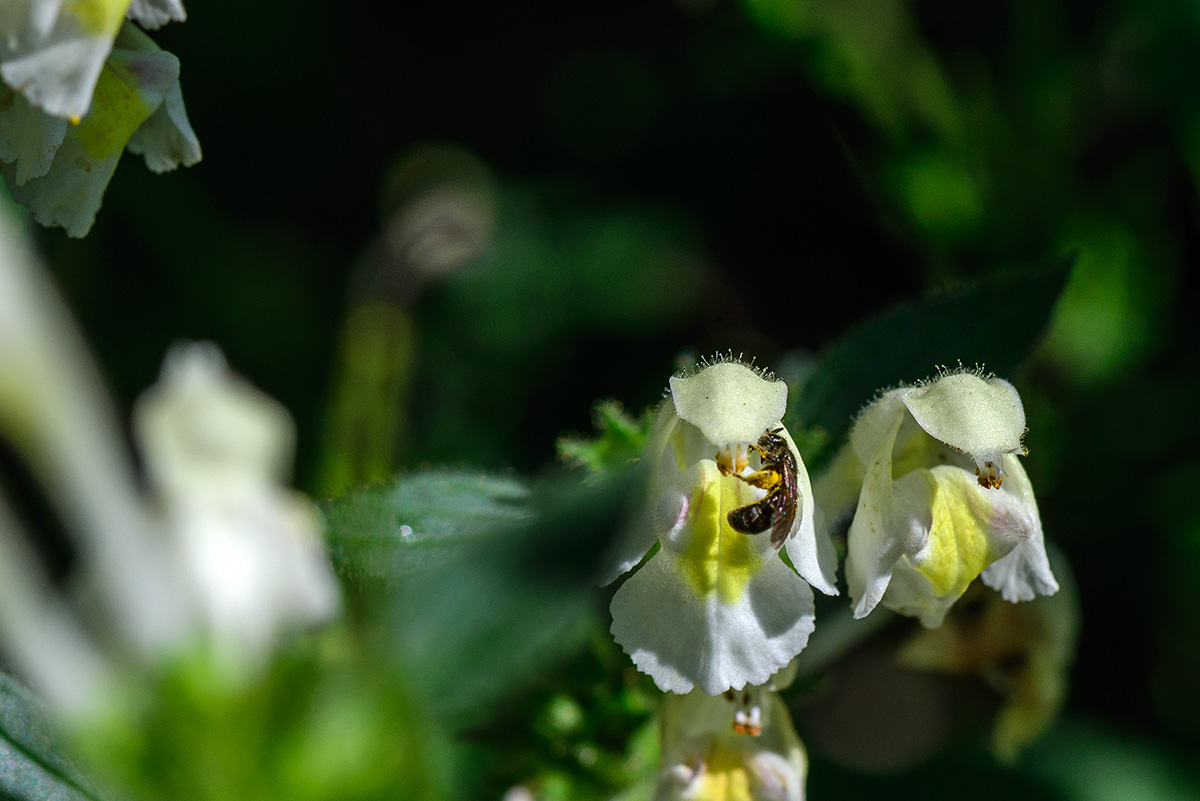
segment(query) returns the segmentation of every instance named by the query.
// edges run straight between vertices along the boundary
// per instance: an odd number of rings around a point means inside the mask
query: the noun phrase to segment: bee
[[[757,443],[748,447],[759,452],[762,464],[758,471],[745,476],[732,473],[740,480],[755,487],[767,490],[767,494],[757,502],[731,510],[726,517],[730,526],[737,531],[748,534],[756,534],[771,530],[770,542],[776,549],[782,545],[790,533],[800,501],[795,458],[786,440],[779,435],[783,428],[765,431]]]

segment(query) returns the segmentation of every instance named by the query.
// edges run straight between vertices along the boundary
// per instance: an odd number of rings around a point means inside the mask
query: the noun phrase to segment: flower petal
[[[691,376],[671,378],[669,383],[673,403],[680,417],[698,428],[706,439],[719,447],[757,442],[763,432],[779,424],[786,409],[787,387],[785,382],[767,380],[747,366],[734,362],[722,362],[707,366]]]
[[[815,625],[811,588],[777,558],[770,559],[748,582],[745,593],[729,604],[717,592],[699,600],[665,550],[653,558],[618,590],[612,601],[612,633],[639,669],[650,675],[662,690],[684,694],[696,688],[712,696],[730,688],[741,689],[745,684],[762,684],[803,649]]]
[[[972,373],[959,373],[946,376],[904,394],[903,401],[920,426],[934,438],[972,456],[981,468],[986,461],[998,462],[1001,453],[1025,453],[1021,442],[1025,429],[1025,416],[1019,395],[1009,382],[996,378],[985,380]]]
[[[181,22],[186,20],[186,12],[180,0],[133,0],[129,5],[127,17],[135,21],[146,29],[154,30],[171,21]]]
[[[101,654],[97,652],[47,577],[18,522],[0,492],[0,638],[4,643],[7,660],[24,675],[59,714],[73,715],[94,713],[97,698],[110,689],[105,686],[111,677]]]
[[[913,388],[903,387],[884,394],[864,409],[856,420],[849,437],[849,445],[860,464],[867,465],[872,463],[880,443],[905,415],[904,396]]]
[[[173,504],[168,523],[178,542],[192,601],[204,627],[203,633],[235,669],[253,668],[262,661],[283,631],[329,622],[340,610],[340,591],[320,542],[319,516],[314,506],[300,495],[273,488],[250,495],[237,505],[215,505],[189,497]]]
[[[32,106],[21,94],[12,92],[7,86],[0,85],[0,120],[0,161],[13,164],[15,171],[15,185],[22,185],[31,179],[45,175],[51,167],[55,155],[67,132],[68,122],[64,119],[48,115]]]
[[[181,165],[190,166],[201,161],[200,145],[188,119],[176,68],[176,79],[165,92],[164,100],[153,113],[129,138],[127,148],[130,152],[143,155],[148,168],[157,174],[170,171]],[[134,25],[126,22],[116,40],[116,47],[148,55],[163,52],[156,43]]]
[[[987,566],[1008,554],[1031,536],[1034,525],[1023,499],[1010,492],[980,487],[972,475],[958,467],[941,466],[926,470],[913,470],[894,483],[896,520],[892,524],[898,529],[907,528],[918,547],[910,549],[897,566],[882,603],[906,615],[917,616],[926,627],[939,626],[948,610]]]
[[[104,192],[125,146],[133,132],[161,105],[166,92],[178,79],[178,61],[166,51],[145,54],[122,50],[114,50],[97,82],[94,108],[80,124],[69,129],[49,171],[45,175],[18,186],[10,183],[14,199],[28,207],[38,222],[45,226],[61,225],[70,236],[81,237],[87,233],[101,204]],[[5,175],[12,179],[11,169],[6,167]]]
[[[848,533],[848,553],[845,565],[849,594],[855,603],[854,616],[859,619],[870,613],[882,598],[890,583],[894,565],[908,549],[908,537],[893,530],[894,502],[892,483],[892,449],[903,418],[901,406],[892,405],[890,427],[881,436],[874,452],[865,462],[869,466],[863,483],[858,506]],[[856,424],[851,444],[858,447],[854,440],[860,430]]]
[[[87,114],[97,81],[125,12],[127,3],[122,0],[79,0],[66,4],[55,4],[56,10],[43,2],[29,20],[38,22],[8,43],[0,72],[5,82],[20,92],[34,105],[54,116],[77,120]],[[48,31],[45,26],[53,10],[58,14]]]
[[[811,585],[827,595],[837,595],[836,578],[837,559],[834,547],[822,518],[818,523],[818,513],[809,475],[797,448],[789,433],[785,429],[781,434],[788,443],[796,462],[798,487],[800,496],[793,531],[786,541],[785,549],[798,573]]]
[[[995,562],[982,572],[982,579],[986,585],[1001,592],[1003,599],[1010,602],[1028,601],[1037,596],[1055,595],[1059,588],[1048,559],[1040,518],[1031,484],[1018,457],[1005,454],[1004,467],[1009,477],[1001,490],[1017,498],[1023,515],[1014,522],[1025,529],[1026,536],[1010,553]]]
[[[200,145],[188,119],[180,86],[177,81],[168,91],[162,104],[134,133],[128,144],[128,150],[133,153],[143,155],[147,167],[156,174],[173,170],[179,166],[191,166],[199,162],[202,156]]]
[[[669,399],[659,411],[654,430],[639,467],[648,474],[646,498],[638,504],[633,520],[618,539],[610,556],[601,583],[607,585],[636,566],[662,536],[683,525],[694,481],[690,485],[668,446],[679,420]]]
[[[841,518],[852,510],[859,499],[865,475],[864,461],[860,460],[848,442],[838,452],[834,458],[816,477],[812,484],[816,508],[822,511],[832,521]]]
[[[766,535],[747,535],[730,528],[726,516],[730,510],[757,498],[759,491],[730,476],[722,476],[713,460],[706,460],[688,469],[693,490],[685,526],[662,539],[662,549],[621,587],[612,600],[613,636],[630,654],[638,668],[652,676],[662,690],[688,693],[694,686],[711,695],[749,683],[760,685],[801,651],[813,627],[812,589],[780,560]]]
[[[654,797],[659,801],[709,799],[755,799],[759,801],[803,801],[807,758],[784,702],[772,691],[754,687],[750,692],[761,715],[761,735],[738,734],[730,726],[737,700],[695,692],[684,695],[668,695],[664,700],[662,710],[662,762]]]
[[[211,343],[186,343],[173,346],[166,356],[160,380],[140,396],[134,408],[134,430],[143,449],[147,472],[152,484],[169,500],[198,497],[221,499],[221,503],[239,500],[285,477],[294,451],[294,426],[290,415],[283,406],[230,371],[219,349]]]

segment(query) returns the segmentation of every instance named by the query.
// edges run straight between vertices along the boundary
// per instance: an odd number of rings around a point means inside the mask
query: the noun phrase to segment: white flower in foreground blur
[[[287,409],[229,372],[217,346],[208,343],[177,345],[167,354],[159,381],[138,399],[134,413],[135,434],[145,458],[147,477],[162,506],[167,532],[178,544],[187,581],[201,625],[220,655],[251,664],[261,660],[285,631],[330,620],[340,609],[339,589],[319,540],[320,524],[316,509],[305,497],[282,486],[292,459],[294,431]]]
[[[70,315],[6,204],[0,210],[0,433],[37,478],[64,525],[76,555],[71,584],[99,590],[88,604],[91,618],[126,636],[122,647],[145,659],[173,647],[186,630],[187,611],[174,592],[173,558],[147,510],[115,412],[105,392],[102,379]],[[34,576],[29,581],[49,586],[49,579]],[[25,651],[40,652],[38,645],[17,645]],[[48,694],[61,695],[57,687]],[[5,604],[8,612],[17,606]]]
[[[292,424],[286,410],[229,373],[215,345],[181,347],[169,355],[162,380],[139,400],[135,430],[144,452],[151,495],[142,492],[100,374],[74,323],[7,206],[0,204],[0,434],[43,488],[71,540],[75,556],[68,582],[52,582],[34,555],[20,517],[7,509],[0,489],[0,650],[61,714],[75,717],[112,701],[111,686],[138,666],[153,671],[197,650],[196,644],[212,646],[228,678],[248,678],[286,631],[326,621],[340,609],[338,589],[318,539],[315,509],[299,495],[280,485],[291,462]]]
[[[838,482],[858,485],[858,502],[848,535],[847,579],[856,617],[866,616],[878,604],[919,619],[925,627],[939,627],[947,611],[977,576],[1012,603],[1054,593],[1059,589],[1048,564],[1036,500],[1018,455],[1024,454],[1025,415],[1017,391],[1007,382],[966,372],[944,375],[923,385],[902,387],[883,394],[862,413],[839,460],[817,486],[821,501],[832,514],[838,504]]]
[[[661,409],[644,459],[652,471],[648,504],[618,559],[618,575],[637,565],[657,540],[662,548],[616,592],[612,602],[612,633],[639,669],[649,674],[661,689],[682,694],[696,688],[709,695],[764,682],[803,649],[815,623],[811,585],[835,595],[833,545],[815,527],[813,498],[807,472],[792,440],[780,422],[786,406],[787,386],[737,362],[721,361],[670,380],[670,394]],[[796,572],[777,556],[784,545]]]
[[[712,696],[697,691],[684,695],[667,694],[662,709],[662,766],[654,797],[655,801],[804,801],[807,758],[787,709],[772,685]]]
[[[187,17],[179,0],[75,0],[65,3],[60,0],[6,0],[0,7],[0,77],[34,106],[55,117],[77,121],[87,114],[99,76],[126,14],[147,28],[154,29],[171,20],[181,21]]]
[[[12,197],[29,208],[40,225],[64,227],[69,235],[80,238],[90,230],[108,184],[125,149],[142,155],[151,171],[162,172],[200,161],[200,146],[188,120],[179,84],[179,61],[172,55],[162,50],[134,25],[126,22],[97,77],[91,110],[77,125],[39,111],[23,94],[0,85],[0,160]]]

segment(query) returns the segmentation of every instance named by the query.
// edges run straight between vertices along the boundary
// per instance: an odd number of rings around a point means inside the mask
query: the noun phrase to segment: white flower
[[[102,68],[112,49],[123,19],[127,15],[149,28],[157,28],[169,20],[183,20],[186,15],[179,0],[75,0],[65,3],[60,0],[6,0],[0,7],[0,77],[33,105],[52,116],[78,121],[87,114]]]
[[[774,685],[711,696],[697,691],[684,695],[667,694],[662,709],[662,766],[654,795],[655,801],[804,801],[807,756],[796,733],[786,706],[775,691]]]
[[[885,393],[862,413],[838,462],[817,486],[822,501],[832,512],[846,496],[836,484],[859,481],[858,502],[848,536],[847,579],[856,617],[864,617],[878,604],[917,618],[928,628],[940,625],[948,609],[978,575],[1010,602],[1054,593],[1058,588],[1047,560],[1039,514],[1030,483],[1017,456],[1024,453],[1025,416],[1017,391],[1006,381],[965,373],[947,374],[921,386],[906,386]]]
[[[77,583],[105,588],[95,616],[117,625],[127,635],[125,645],[144,655],[160,652],[177,641],[186,614],[173,593],[168,564],[170,559],[144,504],[116,416],[103,389],[103,381],[71,317],[19,229],[4,208],[0,210],[0,435],[9,441],[46,488],[78,553]]]
[[[68,313],[8,214],[0,205],[0,433],[40,482],[63,522],[77,554],[70,587],[86,589],[86,599],[59,593],[33,557],[18,519],[8,511],[0,491],[0,636],[5,654],[62,714],[84,714],[107,702],[113,677],[125,677],[130,666],[156,667],[201,643],[210,646],[231,678],[250,677],[281,636],[294,629],[326,621],[340,609],[339,591],[318,539],[318,520],[312,504],[280,485],[291,459],[292,423],[283,408],[229,374],[215,346],[181,347],[168,357],[163,380],[140,400],[136,427],[154,493],[149,498],[140,489],[97,370]],[[77,615],[77,603],[87,603],[87,615]]]
[[[638,564],[657,540],[662,548],[616,592],[612,602],[612,633],[639,669],[649,674],[662,690],[685,694],[695,688],[711,695],[764,682],[802,650],[815,623],[810,585],[835,595],[833,545],[815,529],[812,491],[802,459],[780,421],[786,406],[787,386],[736,362],[717,362],[689,376],[674,376],[644,459],[652,471],[649,500],[617,561],[614,577]],[[770,496],[758,509],[766,513],[756,526],[735,528],[729,516]],[[799,576],[776,555],[783,543]],[[769,484],[773,480],[787,479],[775,492],[752,484]]]
[[[150,170],[161,172],[200,161],[199,143],[188,121],[179,84],[179,61],[172,55],[162,50],[132,24],[126,23],[94,82],[95,92],[91,110],[77,125],[37,111],[25,96],[0,85],[0,157],[12,196],[32,211],[36,220],[43,225],[64,227],[70,236],[81,237],[90,229],[106,188],[126,147],[132,152],[142,154]]]
[[[186,20],[186,13],[180,0],[132,0],[129,5],[127,16],[138,22],[142,27],[153,30],[158,28],[170,21],[176,21],[181,22]]]
[[[23,674],[31,678],[51,706],[67,716],[85,716],[94,708],[98,699],[111,691],[112,677],[109,667],[93,646],[45,576],[17,520],[0,494],[0,639],[6,659]]]
[[[165,515],[167,531],[179,547],[188,588],[203,629],[220,656],[234,661],[233,668],[258,663],[286,630],[329,621],[340,609],[339,590],[319,540],[320,524],[315,507],[302,496],[281,486],[291,463],[294,435],[291,418],[284,407],[230,373],[219,350],[212,344],[176,345],[167,355],[159,381],[138,399],[134,415],[135,433],[144,455],[147,475]]]

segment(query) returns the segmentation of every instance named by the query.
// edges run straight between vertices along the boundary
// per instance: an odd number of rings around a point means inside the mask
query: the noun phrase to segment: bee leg
[[[778,471],[771,469],[763,469],[745,476],[736,476],[742,481],[752,486],[770,491],[779,485],[782,479]]]

